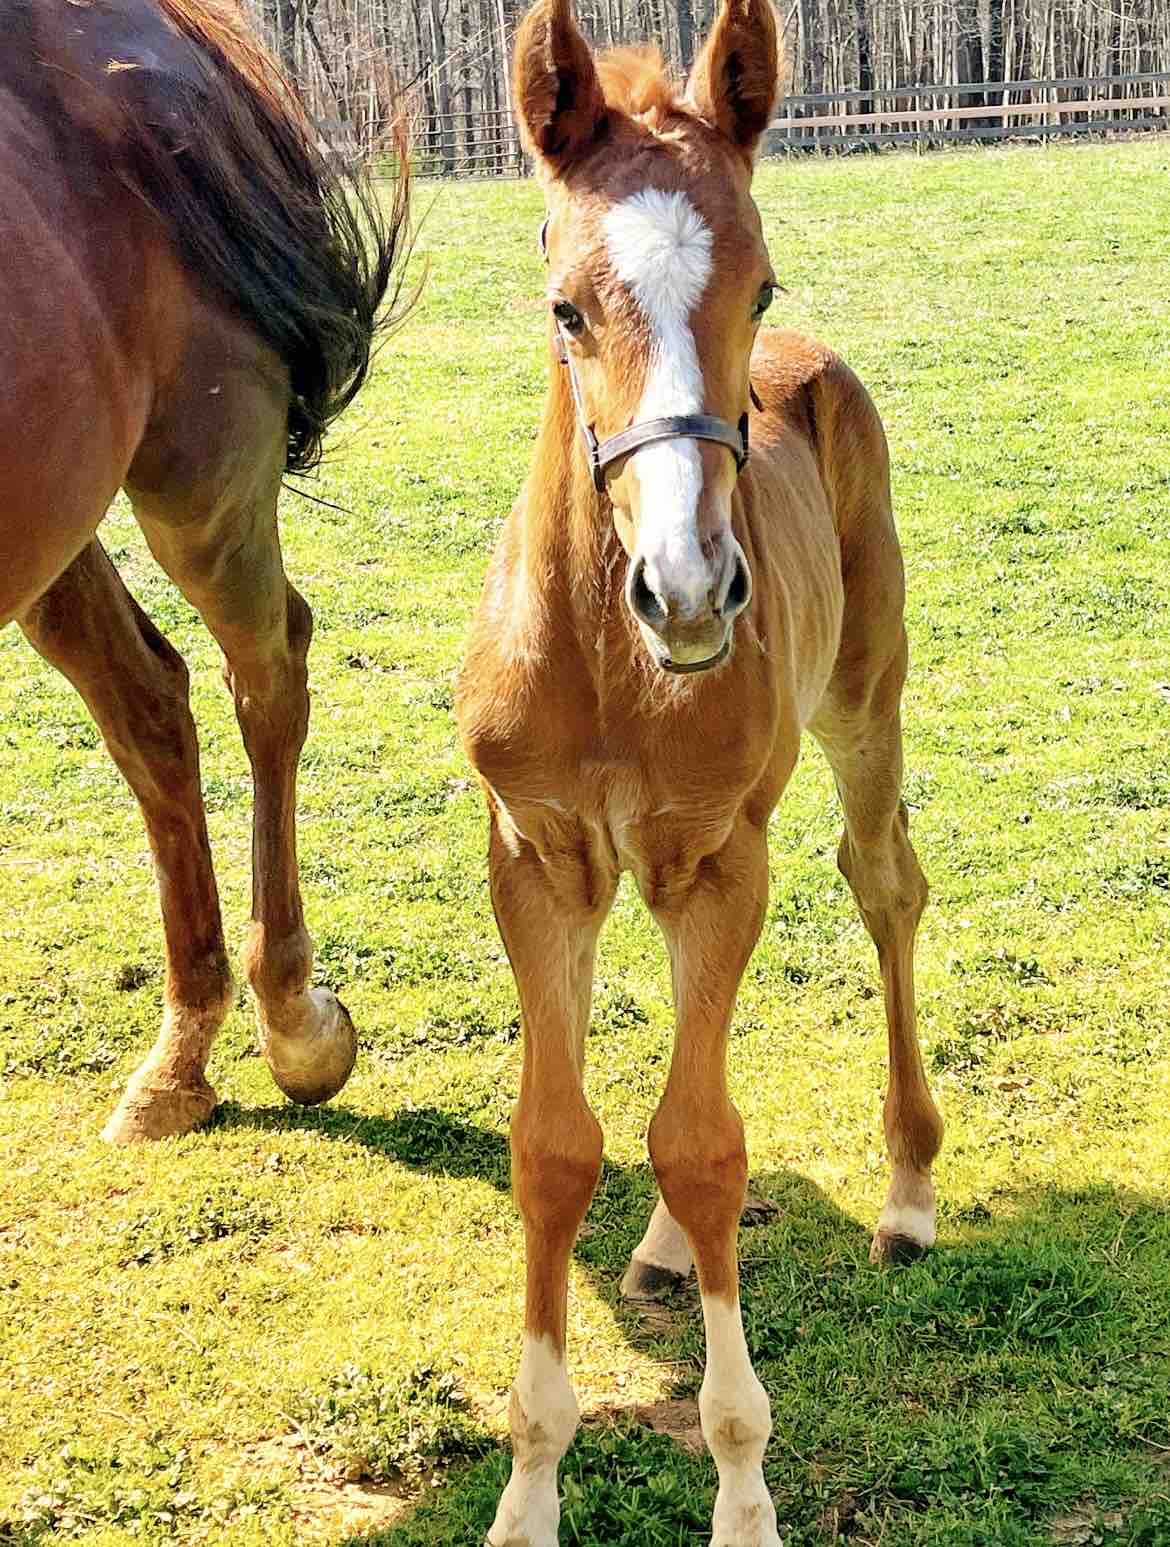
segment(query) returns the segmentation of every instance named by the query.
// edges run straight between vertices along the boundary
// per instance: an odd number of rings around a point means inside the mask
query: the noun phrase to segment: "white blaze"
[[[634,421],[703,412],[704,384],[689,318],[705,292],[711,272],[712,233],[685,193],[646,189],[610,208],[604,220],[608,252],[615,273],[633,295],[649,326],[651,344],[646,381]],[[701,459],[696,441],[682,438],[642,447],[631,458],[641,495],[640,547],[646,559],[646,581],[657,593],[668,577],[672,592],[694,610],[704,605],[710,586],[710,568],[700,549],[697,518],[703,479]]]

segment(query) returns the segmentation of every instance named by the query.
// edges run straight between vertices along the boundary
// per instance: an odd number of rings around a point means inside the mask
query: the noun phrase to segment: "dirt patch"
[[[761,1195],[749,1191],[745,1199],[741,1215],[741,1225],[745,1228],[753,1228],[769,1224],[779,1217],[782,1211],[777,1203]]]
[[[298,1543],[334,1542],[344,1537],[368,1535],[395,1522],[412,1508],[416,1494],[399,1487],[363,1481],[346,1481],[329,1473],[302,1437],[295,1434],[264,1439],[248,1447],[246,1465],[269,1479],[279,1478],[286,1488]]]
[[[840,1538],[849,1536],[857,1524],[860,1510],[860,1501],[857,1495],[850,1490],[846,1490],[837,1498],[827,1505],[818,1518],[817,1527],[820,1533],[831,1541],[836,1541]]]
[[[1089,1500],[1051,1521],[1049,1529],[1050,1539],[1061,1547],[1092,1547],[1102,1541],[1103,1530],[1111,1534],[1121,1531],[1124,1523],[1122,1515],[1116,1512],[1101,1512],[1098,1506]]]
[[[698,1405],[695,1399],[669,1399],[633,1408],[635,1418],[655,1432],[665,1435],[672,1439],[686,1452],[697,1455],[703,1453],[706,1448],[701,1429]]]
[[[393,1523],[412,1508],[413,1499],[404,1497],[390,1486],[370,1483],[348,1483],[328,1484],[320,1480],[316,1485],[307,1482],[295,1492],[291,1514],[301,1542],[336,1541],[341,1537],[359,1536],[372,1533]]]
[[[680,1398],[662,1400],[652,1403],[627,1406],[603,1404],[585,1418],[588,1423],[604,1423],[631,1418],[655,1432],[669,1437],[683,1450],[692,1455],[702,1454],[706,1448],[702,1434],[697,1400]]]

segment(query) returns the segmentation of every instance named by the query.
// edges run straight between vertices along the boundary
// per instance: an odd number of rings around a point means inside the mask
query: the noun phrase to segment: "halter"
[[[554,341],[558,359],[567,369],[579,427],[595,487],[600,494],[606,491],[605,472],[611,464],[646,445],[678,438],[704,440],[725,446],[734,454],[738,476],[749,461],[749,419],[746,411],[735,425],[715,415],[697,414],[666,416],[640,421],[600,442],[587,419],[576,372],[564,334],[557,324]],[[540,247],[547,260],[546,238],[549,220],[547,215],[540,228]],[[757,408],[761,405],[754,391],[749,385],[750,397]]]

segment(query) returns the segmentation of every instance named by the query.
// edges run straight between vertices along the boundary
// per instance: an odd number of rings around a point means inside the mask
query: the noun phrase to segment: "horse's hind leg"
[[[876,1229],[871,1252],[872,1261],[896,1261],[918,1256],[935,1242],[935,1205],[930,1169],[942,1141],[942,1123],[928,1088],[917,1037],[913,972],[914,935],[927,898],[927,884],[909,840],[907,810],[901,798],[902,750],[899,705],[906,669],[905,638],[898,625],[892,657],[874,674],[856,656],[839,671],[811,728],[828,756],[844,808],[845,830],[837,857],[878,953],[883,982],[889,1044],[889,1080],[883,1120],[893,1170],[890,1189]]]
[[[109,1141],[124,1142],[188,1132],[210,1115],[217,1097],[203,1076],[210,1046],[232,1000],[232,980],[225,952],[200,787],[196,735],[187,700],[187,672],[183,661],[132,599],[99,543],[94,539],[22,620],[23,631],[39,653],[72,682],[92,713],[113,758],[140,802],[155,863],[167,946],[167,972],[163,1028],[146,1062],[136,1071],[103,1133]]]
[[[310,717],[306,662],[312,629],[311,609],[286,579],[276,526],[276,501],[281,469],[242,479],[240,494],[220,489],[215,497],[196,483],[178,496],[153,496],[131,482],[128,486],[136,514],[156,558],[197,609],[224,652],[225,673],[253,773],[254,789],[252,926],[245,956],[246,972],[255,996],[262,1048],[278,1086],[291,1098],[305,1105],[327,1100],[343,1086],[353,1067],[357,1038],[346,1010],[329,990],[309,987],[314,948],[304,923],[296,857],[295,802],[297,768]]]

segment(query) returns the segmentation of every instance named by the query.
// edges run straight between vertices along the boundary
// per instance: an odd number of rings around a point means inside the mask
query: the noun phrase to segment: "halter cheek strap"
[[[567,369],[580,432],[596,489],[603,494],[606,488],[605,475],[610,465],[646,445],[678,438],[703,440],[722,445],[731,451],[736,460],[737,476],[749,461],[749,419],[746,411],[735,425],[714,415],[700,414],[665,416],[639,422],[600,442],[587,418],[574,364],[562,330],[558,326],[555,331],[555,345],[558,359]],[[540,249],[545,252],[548,222],[547,216],[540,229]],[[749,387],[750,396],[757,409],[761,406],[754,390]]]

